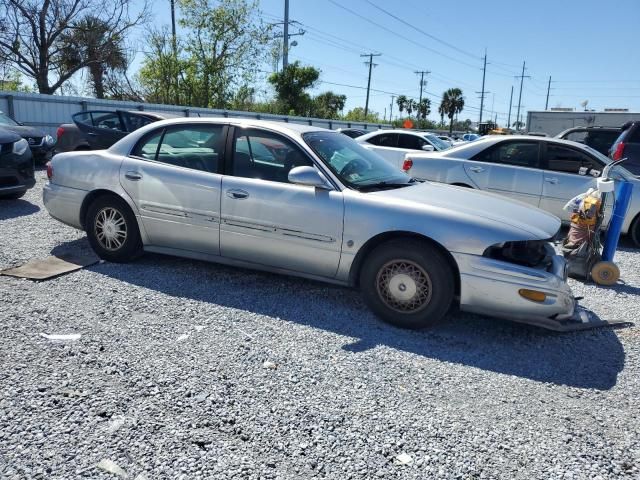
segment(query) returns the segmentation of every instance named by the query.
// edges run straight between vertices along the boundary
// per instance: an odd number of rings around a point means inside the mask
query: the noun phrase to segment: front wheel
[[[453,300],[455,289],[454,273],[443,254],[439,250],[428,243],[414,240],[393,240],[376,247],[366,259],[360,275],[360,287],[364,300],[372,311],[385,321],[403,328],[415,329],[424,328],[435,324],[441,320],[449,309]]]
[[[640,215],[638,215],[634,220],[631,225],[629,230],[629,234],[633,242],[635,247],[639,247],[640,249]]]
[[[88,209],[85,222],[86,232],[90,245],[99,257],[108,261],[120,263],[130,262],[142,253],[142,244],[136,220],[128,205],[120,198],[109,194],[98,198],[92,202]]]

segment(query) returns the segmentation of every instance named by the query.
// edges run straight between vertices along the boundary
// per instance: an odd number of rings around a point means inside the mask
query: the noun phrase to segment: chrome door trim
[[[226,218],[221,220],[223,224],[258,231],[275,233],[284,236],[293,237],[325,243],[334,243],[338,240],[329,236],[317,234],[315,233],[289,229],[272,225],[261,224],[256,222],[251,222]]]

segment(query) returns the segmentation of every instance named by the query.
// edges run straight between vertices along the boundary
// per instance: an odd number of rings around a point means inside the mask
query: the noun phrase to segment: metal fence
[[[390,124],[377,124],[281,115],[251,112],[191,107],[89,98],[0,91],[0,111],[6,113],[12,118],[27,125],[40,127],[48,133],[54,136],[57,128],[60,124],[72,122],[71,116],[76,112],[91,110],[144,110],[171,113],[182,116],[199,116],[237,118],[251,118],[317,126],[330,129],[347,128],[357,128],[367,130],[376,130],[380,128],[389,128]]]

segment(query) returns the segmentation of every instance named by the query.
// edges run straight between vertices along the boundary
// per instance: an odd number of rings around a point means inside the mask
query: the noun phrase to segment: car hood
[[[430,208],[451,210],[453,214],[474,218],[480,218],[501,224],[527,233],[540,240],[548,239],[556,235],[561,225],[561,221],[558,217],[525,203],[503,197],[496,194],[465,188],[436,183],[425,182],[418,185],[391,190],[380,191],[371,193],[378,197],[385,197],[394,202],[406,202]]]
[[[44,137],[45,133],[41,130],[35,127],[30,126],[6,125],[2,125],[1,128],[8,130],[17,134],[24,138],[25,137]]]

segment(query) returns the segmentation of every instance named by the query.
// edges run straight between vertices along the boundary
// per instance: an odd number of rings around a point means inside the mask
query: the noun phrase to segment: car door
[[[380,134],[370,137],[363,145],[377,153],[394,166],[401,168],[405,152],[398,149],[398,145],[399,135],[396,133],[380,133]]]
[[[158,120],[143,114],[139,114],[134,112],[130,112],[122,111],[120,114],[124,124],[126,131],[130,133],[140,128]]]
[[[89,111],[75,114],[72,116],[73,120],[83,134],[92,149],[106,149],[128,134],[118,111]]]
[[[559,217],[565,221],[569,220],[570,213],[563,208],[570,199],[586,191],[590,188],[597,188],[597,178],[602,172],[604,165],[582,150],[558,143],[546,142],[543,152],[543,187],[540,204],[541,208]]]
[[[540,142],[532,140],[505,140],[491,146],[475,155],[464,163],[464,168],[467,175],[478,188],[500,194],[535,206],[539,205],[542,188],[542,173],[539,167],[540,157]]]
[[[314,165],[310,156],[290,139],[268,130],[235,127],[234,135],[229,144],[229,164],[222,180],[221,212],[222,216],[220,238],[221,256],[287,270],[333,278],[337,271],[341,252],[344,206],[342,192],[288,183],[288,172],[295,166]]]
[[[137,207],[144,228],[153,246],[219,255],[221,167],[227,127],[220,124],[200,124],[181,124],[155,130],[144,136],[124,160],[120,169],[120,183]]]

